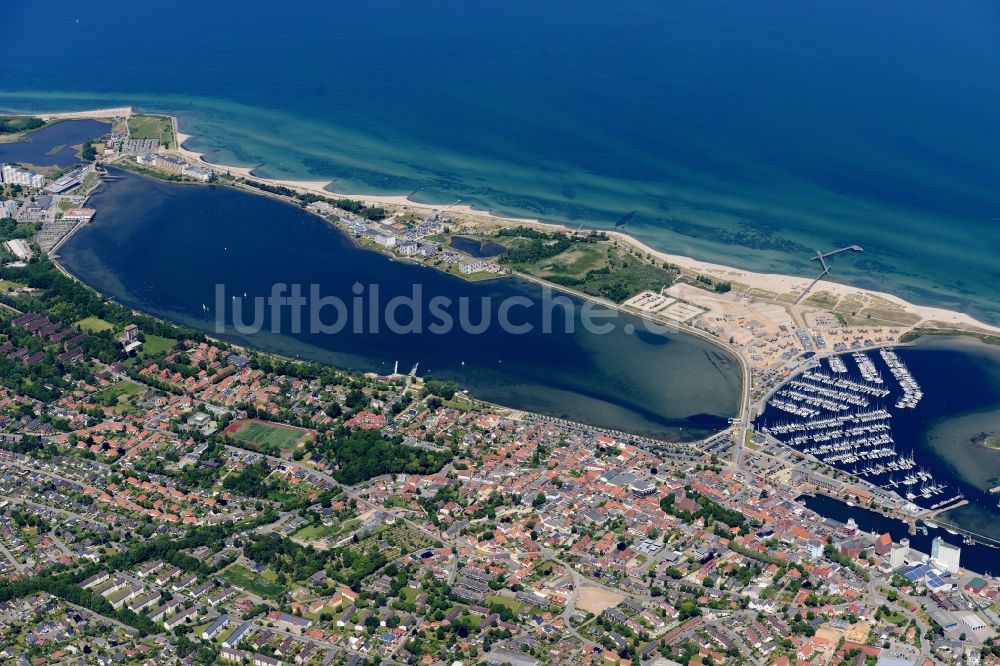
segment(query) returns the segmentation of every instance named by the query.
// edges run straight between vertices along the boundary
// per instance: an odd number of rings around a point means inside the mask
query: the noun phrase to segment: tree
[[[89,140],[83,144],[81,152],[81,159],[88,161],[94,161],[97,155],[96,150],[92,142]]]
[[[457,390],[456,385],[452,382],[429,379],[425,382],[425,387],[428,393],[439,397],[445,400],[449,400],[453,398]]]

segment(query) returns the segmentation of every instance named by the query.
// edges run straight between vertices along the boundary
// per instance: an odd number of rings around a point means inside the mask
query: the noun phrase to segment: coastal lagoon
[[[983,445],[985,436],[1000,436],[1000,348],[969,339],[949,338],[926,338],[901,355],[921,384],[930,400],[922,410],[919,405],[905,426],[904,435],[916,443],[917,460],[939,478],[962,490],[970,504],[942,515],[940,522],[952,524],[1000,543],[1000,494],[988,492],[1000,484],[1000,450]],[[994,551],[999,561],[1000,551]]]
[[[14,8],[7,15],[6,48],[31,66],[0,65],[0,108],[66,110],[126,104],[178,114],[190,146],[220,163],[257,167],[262,176],[333,180],[337,191],[406,194],[419,201],[449,204],[456,200],[498,212],[608,229],[634,211],[623,230],[662,250],[755,270],[813,276],[813,252],[858,242],[866,252],[835,257],[831,279],[894,293],[919,303],[948,307],[1000,324],[1000,274],[996,260],[1000,245],[1000,50],[995,47],[1000,6],[993,0],[959,2],[778,0],[750,5],[732,0],[660,0],[474,3],[445,0],[277,4],[256,0],[171,7],[185,26],[183,43],[149,36],[163,20],[163,6],[118,0],[90,5],[57,0]],[[116,25],[115,38],[102,43],[102,58],[79,58],[81,44],[108,25]]]
[[[294,357],[316,360],[343,368],[389,374],[397,362],[402,373],[419,363],[419,374],[455,381],[475,396],[504,405],[634,433],[687,441],[724,428],[738,410],[741,386],[740,368],[733,355],[692,335],[674,331],[650,333],[638,318],[619,314],[612,333],[588,332],[580,323],[582,301],[559,295],[572,306],[574,331],[567,333],[567,308],[553,308],[550,334],[544,331],[542,286],[511,278],[472,282],[361,248],[343,232],[297,206],[227,187],[171,184],[117,170],[124,180],[104,186],[89,202],[98,212],[94,221],[77,232],[60,250],[62,264],[85,283],[129,306],[217,335],[216,314],[225,309],[227,326],[220,337]],[[511,318],[533,327],[530,333],[512,333],[495,324],[478,333],[456,328],[448,333],[393,333],[383,325],[377,332],[368,326],[359,335],[352,325],[335,334],[292,330],[290,313],[268,316],[263,331],[244,335],[231,324],[232,298],[266,297],[276,283],[319,286],[322,294],[352,303],[361,288],[365,300],[377,289],[381,302],[412,295],[417,284],[426,300],[438,296],[468,300],[473,324],[486,315],[497,321],[502,304],[518,297],[524,303]],[[216,285],[223,285],[226,293],[219,299]]]
[[[111,128],[110,124],[94,120],[76,120],[58,122],[26,134],[18,141],[0,143],[0,162],[12,162],[30,165],[37,167],[65,167],[78,164],[76,147],[91,139],[107,134]]]

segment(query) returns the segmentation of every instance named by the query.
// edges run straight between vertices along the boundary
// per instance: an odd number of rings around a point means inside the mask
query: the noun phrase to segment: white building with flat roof
[[[943,538],[939,536],[933,539],[931,553],[931,562],[942,569],[951,573],[958,573],[960,566],[960,562],[961,548],[945,542]]]

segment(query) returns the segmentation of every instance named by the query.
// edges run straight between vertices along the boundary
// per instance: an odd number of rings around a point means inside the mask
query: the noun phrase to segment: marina
[[[923,397],[923,390],[896,352],[882,348],[878,353],[860,352],[827,358],[788,381],[774,393],[758,423],[759,429],[800,452],[882,488],[892,491],[912,504],[916,510],[936,511],[962,501],[965,497],[961,490],[935,478],[934,473],[918,464],[911,444],[902,449],[894,433],[893,420],[900,411],[914,409]],[[883,379],[884,370],[894,378],[895,385]]]
[[[903,392],[896,403],[896,408],[914,408],[923,397],[923,393],[913,376],[894,351],[884,348],[879,350],[880,355],[899,384]]]

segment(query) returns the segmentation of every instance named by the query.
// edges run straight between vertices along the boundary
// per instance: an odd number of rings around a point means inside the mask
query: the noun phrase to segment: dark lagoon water
[[[747,268],[812,276],[813,251],[858,242],[866,252],[836,257],[831,278],[1000,321],[1000,123],[1000,4],[992,0],[945,2],[930,0],[780,0],[753,4],[735,0],[574,0],[487,2],[385,0],[326,3],[221,2],[162,5],[114,0],[82,6],[75,0],[9,6],[5,14],[5,48],[19,57],[0,63],[0,109],[58,109],[127,104],[179,114],[192,148],[207,151],[216,162],[259,167],[261,175],[333,180],[338,191],[408,194],[424,202],[464,202],[501,212],[608,228],[631,212],[627,231],[661,249]],[[79,58],[81,43],[114,24],[115,37],[101,43],[101,58]],[[184,43],[155,37],[166,13],[183,25]]]
[[[942,515],[940,522],[949,523],[1000,542],[1000,494],[988,493],[990,489],[1000,485],[1000,450],[985,447],[982,442],[983,435],[1000,435],[1000,349],[974,340],[973,339],[928,339],[900,354],[925,388],[925,399],[933,399],[925,406],[921,403],[908,420],[901,423],[904,435],[916,443],[918,462],[928,461],[927,468],[933,470],[935,476],[962,490],[970,504]],[[1000,563],[1000,550],[993,550],[996,560]]]
[[[75,146],[79,146],[88,140],[107,134],[110,130],[109,124],[94,120],[76,120],[59,122],[27,134],[20,141],[4,143],[0,143],[0,162],[14,162],[41,167],[57,166],[64,167],[78,163]]]
[[[476,238],[460,236],[453,236],[449,238],[451,246],[474,257],[486,258],[495,257],[502,254],[506,251],[506,247],[497,243],[488,240]]]
[[[933,538],[940,536],[944,541],[962,548],[961,559],[961,566],[975,572],[997,574],[1000,563],[1000,550],[981,544],[964,544],[961,536],[952,535],[943,529],[928,529],[926,535],[921,529],[914,535],[909,534],[908,525],[901,520],[896,520],[860,507],[850,507],[845,503],[827,496],[819,495],[802,497],[798,500],[810,509],[823,516],[845,524],[849,518],[853,518],[861,531],[891,534],[894,543],[905,537],[909,539],[911,548],[930,555]]]
[[[550,308],[553,333],[545,333],[542,288],[520,280],[502,279],[474,283],[358,248],[350,237],[296,206],[229,188],[170,184],[123,172],[124,181],[105,186],[90,202],[98,216],[61,248],[61,262],[84,282],[128,305],[217,335],[215,313],[226,310],[224,338],[262,348],[357,370],[389,373],[397,361],[404,372],[419,362],[420,373],[453,380],[485,400],[639,434],[686,440],[723,428],[739,407],[740,370],[733,356],[687,333],[648,333],[637,318],[620,315],[611,334],[588,333],[579,323],[581,301],[572,300],[574,332],[566,333],[566,308]],[[270,295],[273,283],[299,284],[308,296],[310,285],[318,285],[322,296],[338,296],[346,305],[352,322],[337,334],[311,333],[307,316],[299,333],[292,332],[290,309],[273,318],[267,310],[265,323],[280,322],[280,333],[241,334],[232,324],[233,296],[250,299]],[[478,325],[486,315],[492,324],[479,334],[457,328],[447,335],[433,334],[427,306],[421,333],[392,333],[384,321],[376,333],[367,323],[362,334],[353,332],[356,322],[367,322],[372,310],[363,299],[361,317],[354,317],[355,284],[369,300],[376,286],[382,305],[399,296],[412,296],[416,285],[426,305],[435,295],[468,302],[469,323]],[[531,333],[507,333],[497,323],[502,302],[517,296],[523,301],[508,314],[512,324],[532,324]],[[405,324],[414,320],[405,308],[394,320]],[[338,315],[327,309],[322,321],[332,325]],[[448,310],[458,323],[462,311],[455,306]],[[224,285],[225,293],[219,300],[215,285]],[[239,321],[252,322],[247,313]]]
[[[882,401],[873,401],[873,407],[884,406],[892,410],[892,433],[897,451],[904,455],[913,454],[916,464],[914,470],[923,469],[933,474],[935,482],[948,486],[943,493],[928,500],[918,497],[915,501],[923,507],[962,492],[969,504],[941,515],[937,522],[953,525],[1000,544],[1000,494],[990,494],[988,490],[1000,484],[1000,450],[987,448],[981,442],[983,435],[1000,435],[1000,349],[969,338],[945,338],[925,337],[912,346],[895,350],[925,393],[914,409],[891,409],[898,394],[898,386],[876,352],[868,353],[893,393]],[[792,421],[773,408],[768,408],[759,422]],[[884,486],[890,474],[865,479]],[[852,371],[856,367],[849,354],[843,359]],[[862,469],[867,462],[842,466],[850,472],[855,466]],[[906,473],[896,472],[891,475],[899,482]],[[993,555],[1000,562],[1000,550],[988,549]],[[896,490],[901,493],[907,489],[901,485]],[[1000,571],[1000,563],[993,569]]]

